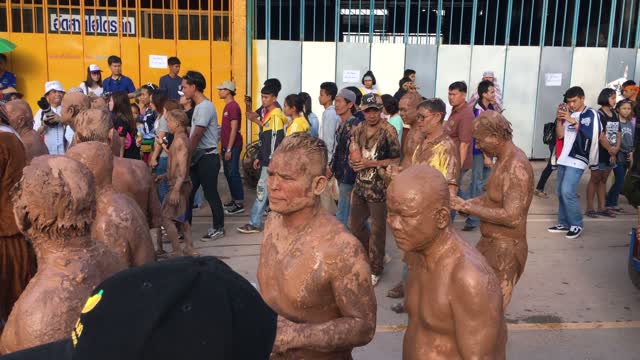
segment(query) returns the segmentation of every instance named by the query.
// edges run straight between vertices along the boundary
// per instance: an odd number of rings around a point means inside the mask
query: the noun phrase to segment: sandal
[[[585,214],[587,216],[591,218],[598,218],[598,212],[597,212],[594,210],[587,210]]]
[[[550,198],[549,197],[549,195],[543,191],[537,189],[534,191],[534,195],[541,198],[546,199]]]
[[[611,218],[616,218],[616,216],[614,212],[609,209],[603,209],[605,210],[598,211],[597,214],[603,216]]]
[[[386,296],[390,298],[395,298],[395,299],[404,297],[404,284],[401,282],[394,287],[388,291]]]

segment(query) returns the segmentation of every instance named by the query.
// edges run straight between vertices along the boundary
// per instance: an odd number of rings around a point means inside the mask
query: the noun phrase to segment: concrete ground
[[[534,197],[528,220],[529,256],[524,274],[515,289],[513,299],[505,315],[509,324],[508,358],[516,359],[640,359],[640,291],[632,285],[627,274],[627,260],[629,248],[629,230],[637,224],[637,213],[621,197],[621,203],[627,212],[615,218],[585,219],[585,232],[578,240],[568,240],[562,235],[547,233],[546,228],[554,224],[557,213],[557,198],[545,199]],[[197,249],[201,254],[218,256],[250,281],[256,282],[256,272],[262,234],[242,235],[234,229],[246,223],[255,192],[247,189],[247,210],[243,215],[225,217],[226,236],[220,240],[206,243],[199,240],[210,225],[210,211],[206,208],[196,212],[193,229]],[[369,345],[354,350],[355,359],[401,359],[403,328],[407,321],[406,316],[395,314],[389,308],[398,301],[385,297],[387,290],[394,286],[400,278],[402,265],[399,253],[389,231],[387,241],[387,253],[394,259],[386,268],[382,280],[375,289],[378,303],[378,326],[375,338]],[[461,232],[464,239],[474,244],[479,240],[479,232]],[[585,189],[590,175],[586,171],[579,192],[584,209]],[[223,200],[228,200],[227,186],[221,173],[219,185]],[[537,181],[545,163],[533,162]],[[551,194],[555,186],[555,172],[547,184],[546,190]],[[462,229],[464,219],[457,218],[455,229]]]

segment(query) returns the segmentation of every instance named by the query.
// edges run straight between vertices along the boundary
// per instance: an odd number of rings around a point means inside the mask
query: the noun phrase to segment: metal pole
[[[520,5],[520,18],[518,36],[518,40],[517,45],[520,45],[521,43],[522,24],[523,22],[523,13],[524,5],[522,2]]]
[[[573,28],[572,33],[572,38],[571,47],[575,47],[577,43],[577,39],[578,21],[580,9],[580,0],[576,0],[574,8]],[[587,33],[588,31],[588,24],[587,26]]]
[[[383,21],[382,34],[381,43],[383,39],[384,39],[386,30],[386,21],[387,13],[386,0],[383,0]]]
[[[360,41],[360,35],[362,30],[361,27],[362,8],[362,0],[358,0],[359,4],[358,13],[358,35],[357,37],[359,43]]]
[[[621,46],[621,42],[624,25],[624,19],[626,3],[626,0],[623,0],[621,9],[620,25],[618,41],[618,48],[622,47]]]
[[[475,40],[475,33],[477,18],[477,10],[478,0],[473,0],[472,11],[473,11],[472,16],[471,32],[470,37],[470,45],[474,46]]]
[[[531,46],[532,33],[533,21],[533,17],[535,5],[535,0],[532,0],[532,4],[531,8],[530,19],[529,29],[528,46]]]
[[[449,25],[449,36],[447,40],[449,44],[452,44],[452,34],[453,22],[454,6],[455,0],[451,0],[451,9]]]
[[[637,50],[640,46],[640,5],[638,8],[638,12],[636,18],[636,30],[635,47]]]
[[[543,10],[541,22],[540,33],[541,35],[539,47],[540,46],[542,47],[545,46],[545,35],[547,19],[548,5],[549,0],[543,0]]]
[[[569,2],[565,1],[564,13],[563,20],[562,33],[561,46],[564,46],[565,33],[567,16],[568,3]]]
[[[630,15],[629,17],[629,20],[627,25],[628,29],[627,33],[626,48],[629,48],[629,44],[631,32],[631,23],[632,19]],[[636,0],[632,0],[630,8],[630,12],[631,11],[634,9],[635,1]],[[636,20],[637,22],[637,17]]]
[[[316,18],[317,20],[316,13],[316,0],[313,0],[313,16],[312,35],[312,41],[315,41],[316,39]],[[336,1],[336,3],[337,5],[339,1]]]
[[[613,39],[614,23],[615,11],[617,4],[617,0],[611,0],[611,8],[612,10],[610,14],[609,21],[609,30],[608,34],[607,47],[611,48],[613,44]]]
[[[599,12],[598,17],[598,22],[596,36],[596,47],[598,47],[600,38],[600,29],[602,10],[602,4],[604,0],[600,0]]]
[[[306,1],[304,0],[300,0],[300,34],[299,39],[300,41],[304,41],[305,23],[305,11]]]
[[[462,0],[461,5],[460,25],[459,34],[459,44],[462,44],[462,30],[464,18],[464,0]]]
[[[421,12],[422,14],[421,7],[421,0],[418,0],[418,4],[417,27],[416,32],[417,38],[417,42],[415,43],[419,43],[420,37],[420,28]]]
[[[494,41],[493,45],[495,46],[497,41],[497,29],[499,16],[500,8],[500,0],[498,0],[497,3],[496,8],[496,12],[494,30]]]
[[[510,36],[511,22],[512,18],[512,14],[513,0],[508,0],[507,19],[506,29],[505,40],[505,45],[509,46]]]
[[[334,23],[334,41],[336,44],[339,42],[340,24],[340,0],[335,0],[335,11],[334,18],[335,16]],[[315,25],[315,18],[314,20],[314,27]],[[314,4],[315,4],[315,0],[314,0]],[[315,12],[315,7],[314,10]]]
[[[396,41],[396,26],[397,4],[397,0],[393,0],[394,6],[393,15],[394,13],[392,34],[393,38],[393,43],[397,42]]]
[[[425,31],[426,37],[426,41],[428,44],[429,40],[430,18],[430,5],[431,1],[429,0],[427,2],[427,9],[426,14],[427,12],[426,22],[427,20],[426,27],[426,33]],[[476,1],[478,0],[473,0]]]
[[[437,25],[436,23],[436,45],[440,45],[441,39],[442,20],[443,0],[438,0]]]
[[[484,26],[483,41],[483,45],[486,45],[486,38],[487,28],[488,22],[487,24],[488,19],[489,5],[489,1],[486,1],[485,11],[484,18]]]
[[[289,0],[289,36],[288,40],[292,40],[292,0]]]
[[[278,21],[279,31],[278,39],[281,40],[282,40],[282,1],[284,0],[278,0],[278,11],[279,17]]]
[[[592,0],[589,0],[589,6],[587,14],[587,26],[585,42],[585,47],[588,47],[589,32],[590,22],[591,9],[592,5]]]
[[[326,41],[326,21],[327,17],[326,15],[327,7],[325,6],[323,6],[323,41]],[[337,1],[339,0],[335,0]]]
[[[554,14],[554,25],[553,30],[552,41],[551,46],[555,46],[555,38],[557,23],[557,18],[558,4],[560,0],[556,0],[556,2]]]
[[[411,0],[405,0],[405,10],[404,31],[404,36],[403,40],[404,44],[408,44],[409,23],[410,8],[411,4]]]
[[[374,0],[370,0],[370,4],[369,25],[369,42],[370,44],[373,43],[373,39],[374,21]]]

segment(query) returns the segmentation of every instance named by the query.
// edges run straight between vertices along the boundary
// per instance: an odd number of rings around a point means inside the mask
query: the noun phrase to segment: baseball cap
[[[114,275],[96,287],[87,301],[69,339],[63,340],[10,354],[1,359],[6,360],[58,359],[63,360],[105,360],[110,359],[129,360],[146,359],[161,360],[168,359],[268,359],[271,353],[276,334],[277,314],[266,305],[257,291],[251,284],[221,261],[213,257],[183,257],[130,269]]]
[[[355,103],[356,101],[356,95],[351,90],[344,88],[337,93],[336,97],[341,97],[348,101],[352,103]]]
[[[360,107],[363,112],[367,109],[372,108],[382,109],[382,105],[377,101],[376,96],[375,94],[371,93],[363,96]]]
[[[99,67],[98,65],[94,64],[90,64],[89,67],[89,71],[92,72],[102,72],[102,71]]]
[[[62,86],[59,81],[55,80],[44,83],[46,84],[45,85],[45,90],[44,95],[47,95],[50,91],[54,90],[62,92],[65,92]]]
[[[226,89],[234,92],[236,91],[235,84],[231,81],[224,81],[224,82],[216,87],[219,90]]]

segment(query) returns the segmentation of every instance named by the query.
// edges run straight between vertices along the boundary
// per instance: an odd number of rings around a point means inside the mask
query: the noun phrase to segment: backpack
[[[556,136],[556,126],[555,122],[551,122],[544,124],[543,131],[543,143],[547,145],[549,145],[555,142]]]

